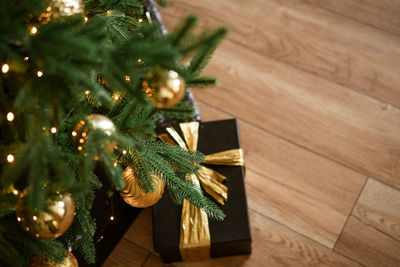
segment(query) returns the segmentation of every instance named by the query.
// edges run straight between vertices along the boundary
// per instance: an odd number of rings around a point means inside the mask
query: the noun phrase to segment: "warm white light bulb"
[[[43,72],[42,71],[38,71],[37,73],[37,77],[39,77],[39,78],[43,76]]]
[[[52,135],[53,134],[57,133],[57,128],[56,127],[52,127],[50,131],[51,131]]]
[[[9,65],[7,64],[3,64],[2,67],[2,71],[3,73],[7,73],[9,70]]]
[[[113,221],[115,219],[114,216],[110,216],[110,220]]]
[[[6,117],[9,122],[10,120],[10,122],[14,120],[14,114],[12,112],[8,112]]]
[[[75,131],[74,130],[71,134],[73,135],[71,136],[77,136],[77,132]]]
[[[122,153],[125,155],[127,152],[127,150],[123,150]]]
[[[36,34],[38,30],[34,25],[32,28],[31,26],[30,33],[34,35],[35,34]]]
[[[90,93],[89,89],[88,91],[87,89],[84,93],[86,94],[84,95],[89,95]]]
[[[143,21],[140,17],[140,19],[138,19],[138,22],[141,23]]]
[[[84,21],[87,22],[88,21],[88,17],[84,17]]]
[[[8,154],[10,155],[7,155],[7,160],[10,164],[11,163],[14,161],[14,156],[12,154]]]

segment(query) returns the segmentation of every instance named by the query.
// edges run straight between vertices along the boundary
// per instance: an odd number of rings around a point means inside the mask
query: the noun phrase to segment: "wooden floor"
[[[203,0],[199,1],[169,0],[170,6],[161,12],[165,23],[170,30],[189,11],[199,15],[202,26],[224,24],[230,27],[230,35],[217,51],[206,72],[220,77],[218,88],[194,91],[204,121],[238,117],[242,144],[245,152],[247,173],[246,182],[253,241],[253,255],[208,260],[202,263],[177,263],[173,266],[362,266],[400,266],[400,0],[321,1],[315,0]],[[152,247],[151,211],[147,208],[134,223],[108,259],[104,266],[163,266]]]

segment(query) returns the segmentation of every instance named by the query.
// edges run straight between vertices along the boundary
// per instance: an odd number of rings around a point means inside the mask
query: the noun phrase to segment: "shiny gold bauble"
[[[49,22],[52,18],[56,18],[64,16],[69,16],[82,13],[84,12],[84,5],[83,0],[51,0],[47,2],[49,3],[49,5],[44,12],[40,15],[39,20],[41,22],[45,23]]]
[[[156,107],[162,109],[169,108],[174,106],[180,102],[184,96],[186,88],[185,81],[179,77],[178,73],[172,70],[167,70],[156,68],[149,73],[146,78],[142,83],[142,89],[145,93],[153,102]]]
[[[153,174],[152,176],[154,180],[154,191],[146,193],[138,184],[138,179],[135,175],[134,171],[131,167],[127,167],[123,172],[123,176],[125,183],[125,187],[120,193],[125,202],[134,207],[140,208],[144,208],[149,207],[157,203],[162,196],[164,191],[165,184],[163,180]]]
[[[96,114],[92,114],[87,117],[86,123],[83,119],[75,126],[72,133],[72,137],[74,144],[78,150],[82,152],[84,144],[87,140],[88,136],[89,128],[103,131],[107,136],[111,136],[116,130],[115,126],[111,119],[103,115]],[[106,144],[111,153],[115,148],[115,143],[110,142]]]
[[[75,206],[74,201],[69,194],[56,193],[52,195],[46,200],[47,210],[43,210],[39,212],[31,211],[26,205],[24,198],[28,191],[25,189],[16,205],[16,214],[17,220],[24,230],[34,236],[41,239],[50,239],[59,237],[68,229],[74,220],[75,212]]]
[[[51,261],[44,258],[42,253],[39,253],[32,257],[29,263],[29,267],[79,267],[78,262],[74,255],[70,252],[66,252],[67,256],[64,261],[60,263],[56,263]]]

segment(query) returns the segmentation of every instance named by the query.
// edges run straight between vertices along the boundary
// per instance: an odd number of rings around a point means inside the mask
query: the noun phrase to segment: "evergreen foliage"
[[[0,265],[25,266],[33,255],[40,252],[53,261],[60,262],[65,256],[65,249],[79,249],[89,264],[95,261],[95,249],[93,238],[97,225],[90,213],[97,189],[101,187],[103,177],[96,177],[93,172],[98,157],[116,191],[123,188],[122,168],[131,166],[139,179],[140,186],[147,191],[153,191],[153,173],[165,180],[168,191],[173,199],[179,203],[185,198],[198,207],[205,209],[211,218],[222,219],[225,215],[186,178],[188,174],[197,172],[197,164],[204,160],[202,153],[185,151],[178,147],[156,141],[155,124],[160,117],[186,119],[192,116],[194,107],[181,103],[170,109],[157,109],[141,90],[141,83],[147,73],[157,66],[178,72],[190,87],[202,87],[215,85],[215,78],[200,74],[220,41],[226,35],[227,29],[206,30],[197,35],[193,34],[197,19],[192,14],[183,20],[180,26],[166,36],[161,36],[160,25],[147,23],[144,14],[143,2],[138,0],[86,0],[84,14],[52,18],[48,23],[38,22],[39,16],[44,13],[50,1],[42,0],[24,0],[14,1],[0,0],[0,65],[8,64],[10,70],[0,75]],[[73,224],[63,236],[56,240],[40,240],[25,233],[15,220],[15,205],[18,199],[11,190],[12,185],[21,192],[28,187],[27,203],[31,209],[44,210],[46,197],[57,191],[71,193],[76,205],[76,215]],[[117,129],[111,137],[96,129],[90,129],[83,153],[78,152],[71,138],[71,133],[78,122],[86,119],[89,114],[102,114],[112,119]],[[187,66],[180,65],[178,61],[191,55],[195,55]],[[15,116],[13,121],[6,121],[6,115],[10,111]],[[111,151],[103,144],[117,144],[117,149]],[[10,153],[15,156],[11,164],[5,160]],[[159,4],[166,6],[165,0],[158,0]],[[37,33],[30,32],[34,25],[37,29]],[[56,134],[49,130],[56,126]],[[117,94],[119,99],[112,98]]]

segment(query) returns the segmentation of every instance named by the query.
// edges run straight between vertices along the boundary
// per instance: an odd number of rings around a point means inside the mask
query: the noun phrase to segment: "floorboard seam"
[[[141,265],[141,267],[144,267],[148,259],[150,258],[151,254],[149,251],[147,256]]]
[[[397,190],[398,191],[400,191],[400,189],[381,180],[374,175],[369,174],[371,173],[366,173],[362,172],[359,170],[350,166],[348,166],[338,161],[318,152],[299,144],[292,141],[267,129],[261,127],[239,116],[237,116],[233,114],[228,111],[223,110],[217,107],[197,98],[196,101],[204,104],[218,110],[227,115],[238,118],[240,120],[252,126],[273,136],[288,143],[305,150],[325,159],[335,163],[336,164],[353,171],[361,175],[367,176],[368,177],[372,177],[382,183],[388,186]]]
[[[139,248],[144,250],[150,254],[149,256],[149,258],[151,254],[152,255],[160,259],[161,260],[158,254],[153,251],[143,247],[135,242],[131,240],[126,238],[127,237],[123,237],[123,239]],[[168,264],[171,266],[175,266],[174,264],[170,263]]]
[[[304,72],[337,86],[341,86],[342,87],[350,90],[353,92],[383,104],[389,105],[394,108],[398,110],[400,110],[400,105],[392,103],[388,103],[387,101],[380,99],[379,99],[368,94],[364,93],[362,89],[357,89],[354,87],[326,78],[317,74],[317,73],[304,69],[301,68],[293,64],[286,62],[274,57],[265,54],[259,51],[249,47],[239,42],[232,39],[227,38],[227,40],[245,49],[247,49],[259,55],[264,56],[274,61],[291,67],[294,68],[299,71]]]
[[[280,182],[280,181],[273,178],[260,171],[259,171],[247,166],[248,169],[256,173],[264,178],[269,180],[280,185],[281,186],[289,189],[294,191],[298,193],[306,196],[314,200],[316,200],[322,203],[326,204],[326,202],[323,202],[311,195],[306,192],[299,190],[296,188],[286,184]],[[258,188],[254,188],[254,189],[258,191]]]
[[[353,212],[354,209],[358,202],[361,195],[364,190],[367,183],[370,178],[371,177],[367,177],[365,180],[363,185],[355,201],[351,210],[348,215],[346,220],[342,227],[341,231],[338,236],[333,247],[333,250],[335,250],[337,243],[341,236],[348,222],[350,217],[352,216]]]
[[[384,235],[392,239],[393,241],[398,242],[400,243],[400,240],[399,240],[385,232],[376,227],[375,226],[365,222],[360,218],[358,216],[354,215],[351,215],[355,218],[362,223],[369,227],[370,227]]]
[[[346,258],[350,260],[355,263],[364,265],[347,256],[340,253],[339,253],[331,248],[311,238],[293,229],[286,225],[281,223],[270,217],[252,208],[250,208],[248,209],[267,219],[272,221],[277,224],[295,233],[317,245],[319,245],[329,250]]]
[[[397,34],[387,30],[378,27],[374,25],[368,24],[355,18],[353,18],[347,15],[339,13],[333,10],[320,6],[309,3],[303,3],[305,4],[328,12],[348,19],[369,27],[384,33],[396,38],[396,39],[400,39],[400,36]]]

